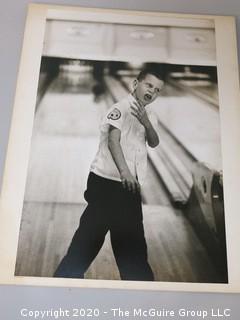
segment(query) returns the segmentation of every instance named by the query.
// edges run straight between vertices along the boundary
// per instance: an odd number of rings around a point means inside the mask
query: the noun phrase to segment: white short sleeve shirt
[[[108,136],[109,126],[111,125],[117,128],[121,131],[121,138],[120,142],[123,153],[129,169],[133,176],[137,177],[140,184],[143,184],[147,168],[147,157],[146,140],[145,129],[141,123],[131,114],[131,105],[135,100],[131,94],[124,99],[112,106],[105,115],[102,120],[100,128],[101,130],[99,148],[90,169],[93,172],[98,175],[112,180],[121,181],[119,172],[116,166],[108,147]]]

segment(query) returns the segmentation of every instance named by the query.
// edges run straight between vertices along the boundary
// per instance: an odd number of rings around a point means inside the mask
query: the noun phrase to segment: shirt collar
[[[130,93],[127,97],[128,102],[131,104],[134,102],[137,103],[137,102],[133,95]]]

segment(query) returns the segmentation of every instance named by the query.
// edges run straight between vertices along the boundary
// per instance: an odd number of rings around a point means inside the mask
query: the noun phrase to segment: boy
[[[111,242],[113,251],[120,274],[122,280],[135,280],[150,281],[154,280],[153,273],[147,261],[147,248],[144,234],[140,187],[143,182],[146,171],[147,159],[146,141],[150,147],[156,147],[159,142],[158,135],[150,120],[145,107],[155,100],[163,86],[163,82],[154,71],[142,70],[133,83],[133,92],[124,99],[114,105],[107,113],[102,122],[99,149],[91,167],[86,190],[84,195],[88,205],[81,217],[79,227],[75,233],[67,253],[56,270],[54,277],[83,278],[86,271],[102,247],[106,233],[110,231]]]

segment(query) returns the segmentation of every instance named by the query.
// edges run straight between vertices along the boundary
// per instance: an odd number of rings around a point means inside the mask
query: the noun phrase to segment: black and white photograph
[[[51,278],[55,280],[80,279],[82,284],[88,280],[107,280],[111,283],[146,283],[146,287],[152,283],[229,284],[228,236],[226,232],[225,177],[222,143],[222,108],[220,104],[219,77],[215,19],[163,15],[143,18],[139,15],[121,18],[121,13],[109,17],[94,13],[84,18],[73,11],[72,15],[58,8],[48,11],[43,30],[35,93],[35,97],[26,149],[25,176],[21,191],[22,203],[18,208],[19,231],[17,235],[16,254],[14,261],[14,279]]]

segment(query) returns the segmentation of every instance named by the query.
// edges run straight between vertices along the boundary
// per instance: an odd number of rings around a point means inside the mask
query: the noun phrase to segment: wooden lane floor
[[[35,118],[30,159],[22,219],[16,268],[16,275],[23,276],[38,276],[51,277],[58,263],[66,251],[85,205],[83,197],[89,166],[95,154],[98,145],[99,133],[99,122],[102,114],[107,108],[104,99],[96,103],[91,92],[79,93],[65,90],[57,78],[42,99]],[[146,237],[148,243],[149,259],[157,281],[214,282],[218,282],[218,276],[205,250],[196,236],[192,228],[180,210],[172,208],[169,201],[150,166],[148,173],[149,177],[147,181],[148,192],[144,207],[144,221]],[[119,279],[119,275],[117,270],[108,235],[104,245],[85,277],[96,279]]]
[[[43,98],[36,114],[34,124],[30,157],[25,197],[25,201],[76,203],[84,202],[83,193],[85,187],[90,164],[94,157],[98,146],[99,134],[99,124],[101,116],[106,107],[105,100],[95,104],[92,91],[82,93],[72,92],[65,92],[60,80],[56,79],[51,86]]]
[[[167,206],[156,206],[144,205],[144,220],[145,234],[148,246],[148,250],[149,262],[153,270],[156,281],[193,282],[205,283],[218,282],[219,278],[205,250],[198,239],[189,223],[179,210],[175,210],[171,207]],[[16,275],[21,276],[51,277],[60,260],[66,251],[71,240],[72,236],[78,225],[80,217],[85,205],[77,204],[66,204],[31,202],[24,203],[24,212],[21,229],[16,270]],[[104,245],[95,260],[90,267],[86,274],[86,278],[93,279],[98,279],[119,280],[119,275],[112,251],[109,238],[109,234],[107,234]]]

